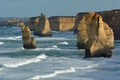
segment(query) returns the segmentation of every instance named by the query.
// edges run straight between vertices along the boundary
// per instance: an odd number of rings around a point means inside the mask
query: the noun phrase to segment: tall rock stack
[[[26,49],[33,49],[37,48],[37,47],[34,37],[31,36],[31,32],[28,26],[27,28],[23,23],[19,24],[21,25],[22,37],[23,43],[23,47]]]
[[[114,46],[114,35],[112,29],[104,22],[103,21],[101,16],[93,12],[86,14],[79,18],[76,18],[80,20],[78,21],[76,21],[77,28],[78,32],[77,39],[78,39],[77,46],[79,49],[85,49],[85,57],[111,57],[112,53],[111,48],[115,47]],[[79,17],[78,15],[77,17]]]
[[[34,34],[40,36],[52,36],[52,33],[50,27],[49,21],[46,16],[41,13],[41,15],[38,20],[37,18],[35,21],[35,23],[36,21],[35,26],[36,24]]]

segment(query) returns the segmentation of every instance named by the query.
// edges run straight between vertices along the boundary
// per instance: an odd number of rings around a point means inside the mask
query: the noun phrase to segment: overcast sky
[[[40,15],[41,12],[45,13],[47,17],[52,16],[75,16],[78,12],[95,11],[99,11],[115,9],[119,9],[120,7],[120,0],[0,0],[0,17],[27,17],[36,16]]]

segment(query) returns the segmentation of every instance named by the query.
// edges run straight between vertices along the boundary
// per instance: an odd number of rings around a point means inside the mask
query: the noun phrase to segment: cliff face
[[[50,26],[52,30],[63,31],[67,31],[75,29],[73,28],[75,23],[75,17],[73,16],[53,16],[55,17],[51,17],[49,18],[50,24]]]
[[[103,17],[103,21],[107,23],[113,30],[115,39],[116,40],[120,39],[120,35],[119,37],[120,33],[120,15],[119,17],[120,13],[120,10],[119,9],[115,10],[107,11],[95,12],[99,14]],[[79,13],[76,15],[80,17],[77,17],[76,22],[80,20],[78,19],[83,16],[82,15],[86,14],[87,12],[83,13]],[[74,32],[78,31],[77,30],[76,24],[75,27]]]
[[[28,20],[28,25],[31,31],[34,31],[35,29],[36,22],[34,21],[38,18],[36,17],[33,18],[33,17]]]
[[[120,33],[120,10],[114,10],[110,11],[99,12],[97,12],[103,16],[103,20],[112,28],[114,32],[115,40],[120,39],[120,35],[119,37]]]
[[[110,48],[113,48],[114,44],[114,37],[112,29],[104,22],[103,21],[101,16],[93,12],[86,14],[81,17],[82,16],[77,16],[77,19],[79,19],[79,21],[77,20],[78,21],[74,24],[77,26],[78,34],[77,38],[78,40],[77,47],[80,49],[85,49],[85,57],[109,57],[111,56],[111,52]]]

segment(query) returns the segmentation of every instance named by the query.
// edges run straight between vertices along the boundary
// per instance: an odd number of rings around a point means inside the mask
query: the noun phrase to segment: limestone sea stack
[[[78,31],[77,40],[78,40],[77,45],[78,49],[85,49],[85,57],[111,57],[112,55],[111,47],[112,49],[114,46],[114,35],[112,30],[104,21],[103,23],[102,16],[100,16],[100,15],[93,12],[89,12],[91,13],[85,14],[81,17],[82,16],[77,16],[77,20],[78,20],[80,21],[76,21],[75,26],[76,26]]]
[[[23,47],[26,49],[33,49],[37,48],[37,47],[34,37],[31,36],[31,32],[29,28],[30,27],[25,26],[22,22],[21,25],[21,29],[22,33]]]
[[[52,36],[52,34],[50,26],[49,21],[47,17],[41,13],[41,16],[40,17],[35,19],[35,26],[34,35],[41,36]]]

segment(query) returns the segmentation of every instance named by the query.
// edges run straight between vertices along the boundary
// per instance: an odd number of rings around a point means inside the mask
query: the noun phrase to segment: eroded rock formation
[[[103,21],[107,23],[109,26],[110,27],[113,29],[114,34],[114,38],[115,40],[119,40],[120,38],[119,34],[120,36],[120,15],[119,17],[120,13],[120,9],[116,9],[114,10],[105,11],[95,12],[101,15],[103,19]],[[80,15],[82,18],[82,14],[83,15],[87,13],[89,12],[81,12],[76,15],[79,16],[78,18],[77,16],[76,22],[78,20],[79,22]],[[78,27],[74,26],[75,27],[74,32],[75,33],[77,33],[77,28]]]
[[[29,28],[30,27],[25,26],[24,23],[22,23],[20,24],[22,33],[23,47],[26,49],[33,49],[37,48],[37,47],[34,37],[31,36],[31,32]]]
[[[45,15],[41,14],[41,16],[40,17],[35,19],[35,27],[34,34],[40,36],[52,36],[52,34],[50,26],[49,21]]]
[[[77,38],[78,40],[77,47],[80,49],[85,49],[85,57],[111,57],[112,53],[111,48],[115,47],[114,46],[114,35],[112,29],[104,22],[103,21],[101,16],[93,12],[86,14],[81,17],[82,16],[77,16],[77,20],[75,26],[77,26],[78,34]]]

